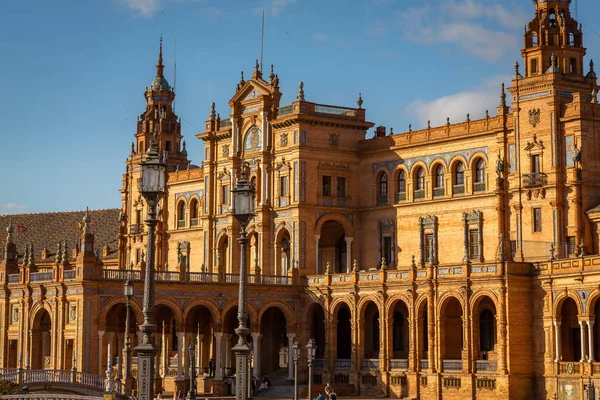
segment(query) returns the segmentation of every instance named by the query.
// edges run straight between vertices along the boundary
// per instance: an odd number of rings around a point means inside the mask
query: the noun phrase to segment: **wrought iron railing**
[[[464,184],[462,185],[454,185],[452,191],[453,194],[455,195],[460,194],[464,194],[465,192],[465,188]]]
[[[399,192],[395,194],[395,203],[399,203],[405,201],[406,201],[406,192]]]
[[[199,218],[192,218],[190,221],[190,226],[198,226],[199,224]]]
[[[473,191],[476,192],[484,192],[486,189],[486,183],[484,182],[477,182],[473,184]]]
[[[546,184],[547,184],[547,175],[544,173],[533,173],[529,174],[523,174],[523,180],[522,178],[523,186],[526,187],[533,187],[542,186]]]
[[[441,197],[445,195],[445,188],[443,187],[437,187],[433,189],[433,196],[436,197]]]
[[[425,190],[415,190],[413,194],[413,198],[416,200],[423,199],[425,198]]]

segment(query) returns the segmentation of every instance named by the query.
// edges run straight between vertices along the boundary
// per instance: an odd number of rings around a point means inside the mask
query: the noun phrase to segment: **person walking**
[[[216,368],[215,364],[214,357],[211,357],[209,361],[209,377],[215,377],[215,372]]]

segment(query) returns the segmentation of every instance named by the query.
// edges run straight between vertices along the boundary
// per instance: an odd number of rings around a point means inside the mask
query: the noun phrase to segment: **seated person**
[[[323,393],[319,392],[318,397],[317,396],[316,400],[325,400],[325,397],[321,394]]]

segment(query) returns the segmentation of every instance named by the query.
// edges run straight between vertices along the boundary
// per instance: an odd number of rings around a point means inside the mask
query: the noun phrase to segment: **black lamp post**
[[[148,228],[147,243],[147,261],[144,279],[143,310],[144,321],[140,328],[143,335],[142,341],[136,348],[138,356],[138,400],[154,400],[154,358],[156,349],[152,341],[152,335],[156,330],[156,326],[153,321],[154,295],[154,271],[155,249],[155,228],[158,221],[156,215],[156,208],[160,197],[164,194],[166,181],[166,165],[159,157],[155,136],[150,142],[146,160],[141,163],[141,177],[139,181],[139,189],[146,201],[148,209],[146,223]]]
[[[131,298],[133,297],[134,293],[133,281],[129,278],[124,282],[124,295],[126,298],[126,309],[125,342],[125,354],[126,352],[125,361],[125,395],[130,397],[131,393],[132,387],[131,360],[130,326]]]
[[[314,339],[310,338],[306,347],[307,352],[308,374],[309,374],[308,379],[308,400],[312,400],[312,382],[313,378],[312,371],[312,364],[315,358],[316,354],[317,345],[315,343]]]
[[[294,342],[292,349],[293,354],[294,370],[294,400],[299,400],[298,375],[298,362],[300,354],[300,349],[297,342]]]
[[[234,330],[238,337],[238,342],[236,346],[232,348],[236,355],[236,400],[248,400],[248,387],[249,383],[248,368],[250,349],[247,339],[250,329],[246,326],[247,316],[247,295],[246,286],[247,282],[246,247],[249,241],[246,235],[246,229],[249,222],[254,217],[254,192],[249,185],[244,172],[244,168],[242,168],[242,172],[236,186],[232,191],[233,195],[233,215],[239,223],[241,228],[239,240],[240,246],[240,271],[238,305],[238,327]]]
[[[187,397],[188,400],[196,400],[196,383],[195,350],[195,346],[192,342],[189,347],[190,369],[190,388]]]

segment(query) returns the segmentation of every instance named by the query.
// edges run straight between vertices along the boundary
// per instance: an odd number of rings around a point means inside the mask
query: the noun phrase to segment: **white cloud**
[[[411,103],[405,108],[405,113],[414,117],[416,121],[412,126],[419,127],[426,126],[426,121],[430,120],[432,126],[439,126],[446,123],[446,118],[449,117],[452,124],[466,120],[466,113],[470,114],[471,119],[482,118],[485,114],[485,110],[489,110],[491,116],[496,115],[496,109],[500,104],[501,83],[504,82],[509,85],[512,78],[508,76],[495,76],[485,80],[478,86],[468,90],[432,100],[418,100]],[[510,104],[511,94],[506,90],[507,100],[507,104]]]
[[[319,33],[314,33],[310,36],[317,41],[326,42],[328,41],[328,36],[327,34]]]
[[[25,213],[29,210],[27,206],[23,204],[10,203],[6,203],[4,204],[0,204],[0,215],[4,215],[19,214]]]
[[[147,18],[152,16],[159,8],[159,0],[122,0],[129,8],[131,10],[135,13],[139,15]]]
[[[405,37],[418,44],[432,44],[449,43],[458,45],[464,53],[469,53],[489,62],[497,61],[509,53],[519,48],[519,37],[506,27],[512,28],[516,23],[525,20],[520,17],[516,17],[499,4],[495,3],[484,5],[475,0],[446,0],[445,5],[438,11],[429,6],[409,9],[400,14],[401,21]],[[493,18],[499,22],[500,26],[493,28],[482,23],[481,18]],[[472,19],[478,19],[475,23]]]
[[[283,9],[297,2],[297,0],[264,0],[261,7],[254,9],[258,12],[262,12],[263,8],[266,14],[273,16],[277,16],[282,13]]]

